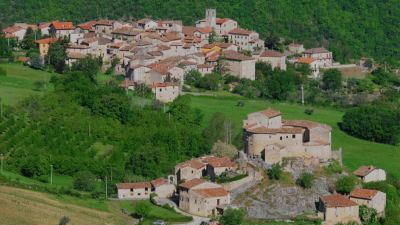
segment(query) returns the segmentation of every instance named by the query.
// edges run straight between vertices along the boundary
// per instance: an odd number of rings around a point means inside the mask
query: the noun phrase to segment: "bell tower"
[[[206,19],[207,25],[211,27],[215,27],[216,25],[216,9],[206,9]]]

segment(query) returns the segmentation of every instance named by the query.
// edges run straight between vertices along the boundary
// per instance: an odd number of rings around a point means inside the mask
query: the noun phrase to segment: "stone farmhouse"
[[[313,158],[317,159],[321,162],[326,162],[332,157],[331,144],[331,127],[327,125],[305,120],[286,120],[282,121],[282,114],[278,111],[269,108],[262,111],[249,114],[243,122],[245,149],[245,153],[252,158],[259,158],[268,164],[280,163],[283,158],[292,157],[298,157]]]
[[[156,83],[152,86],[152,90],[155,94],[156,99],[162,102],[166,103],[171,102],[180,95],[180,88],[179,84],[169,83]]]
[[[306,58],[312,58],[318,61],[320,68],[324,68],[331,67],[333,64],[333,59],[332,52],[329,51],[324,48],[320,47],[322,48],[314,48],[308,49],[303,52],[303,57]]]
[[[325,225],[334,225],[338,223],[344,223],[353,222],[360,223],[359,214],[359,205],[355,202],[349,199],[344,196],[337,194],[332,194],[334,195],[321,196],[318,203],[318,209],[320,218],[322,218],[324,222],[322,223]]]
[[[150,194],[153,193],[162,198],[166,198],[170,197],[174,194],[176,189],[174,185],[167,180],[163,178],[159,178],[149,182],[126,183],[120,183],[116,184],[118,192],[118,199],[129,199],[133,200],[148,199],[150,198]]]
[[[240,78],[244,78],[252,80],[255,80],[255,59],[253,58],[232,50],[227,50],[222,53],[223,55],[223,61],[227,64],[227,68],[228,68],[231,75],[236,76]]]
[[[295,54],[302,54],[305,50],[304,46],[305,45],[296,43],[292,43],[288,45],[288,51],[289,49],[290,53]]]
[[[189,213],[194,215],[207,217],[208,216],[215,216],[222,213],[224,206],[230,205],[230,194],[221,186],[215,183],[209,182],[201,179],[195,178],[179,185],[179,207],[183,210]]]
[[[261,52],[262,53],[258,56],[257,60],[271,65],[272,69],[277,69],[275,68],[282,70],[286,70],[287,66],[286,65],[286,56],[279,52],[274,50],[265,50]]]
[[[297,58],[295,61],[296,64],[305,64],[309,65],[309,66],[311,70],[311,76],[315,78],[318,78],[320,74],[320,67],[319,63],[316,59],[310,58],[300,57],[301,58]]]
[[[356,189],[350,193],[350,199],[360,205],[364,205],[369,207],[370,208],[374,208],[377,212],[379,216],[384,216],[384,213],[386,205],[386,193],[381,192],[376,190],[364,189],[358,189],[360,188]]]
[[[375,168],[375,167],[371,165],[372,166],[363,166],[354,171],[354,175],[355,175],[360,178],[363,182],[370,182],[385,181],[386,179],[386,173],[383,169]]]

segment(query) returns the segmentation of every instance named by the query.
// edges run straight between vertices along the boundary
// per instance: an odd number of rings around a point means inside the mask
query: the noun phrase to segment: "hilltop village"
[[[375,210],[380,218],[385,216],[386,193],[375,190],[362,188],[363,183],[386,180],[386,172],[371,165],[361,167],[352,173],[359,178],[357,187],[344,193],[328,187],[328,180],[335,181],[346,175],[348,171],[330,176],[319,174],[332,165],[342,166],[342,149],[332,149],[332,129],[329,125],[305,120],[287,120],[281,112],[274,109],[269,108],[261,111],[250,113],[243,120],[243,151],[239,151],[234,157],[211,155],[202,156],[178,163],[173,174],[144,182],[126,182],[116,184],[117,200],[139,200],[148,199],[161,206],[166,204],[185,214],[200,218],[201,222],[213,223],[213,219],[223,215],[226,210],[244,208],[249,218],[262,219],[289,219],[311,212],[310,218],[323,221],[323,225],[331,225],[350,222],[361,223],[360,207],[366,206]],[[166,103],[171,102],[181,94],[185,83],[185,74],[194,70],[205,76],[222,66],[227,68],[229,74],[241,79],[256,80],[256,62],[268,63],[274,69],[287,70],[287,63],[309,65],[312,78],[319,78],[322,69],[347,67],[334,62],[331,52],[322,47],[305,49],[302,43],[291,43],[283,53],[267,48],[257,32],[241,28],[237,21],[229,18],[218,18],[216,9],[206,9],[205,18],[196,22],[195,26],[186,26],[177,20],[156,20],[145,18],[132,22],[127,22],[104,19],[89,21],[78,25],[65,21],[53,21],[37,24],[17,23],[2,30],[7,38],[22,41],[28,29],[38,30],[46,37],[35,41],[39,48],[40,56],[45,59],[51,45],[61,40],[67,40],[66,57],[65,65],[72,66],[79,60],[89,57],[99,58],[102,62],[102,71],[113,69],[114,74],[124,78],[119,85],[127,90],[134,90],[143,85],[150,87],[157,100]],[[273,182],[276,170],[289,175],[289,180],[300,180],[300,186],[308,186],[301,183],[301,177],[306,174],[319,177],[324,185],[317,191],[304,192],[299,188],[286,195],[286,189]],[[280,198],[290,197],[292,202],[285,202],[280,205],[296,205],[297,209],[292,212],[264,202],[261,187],[265,191],[270,191]],[[280,212],[272,216],[264,211]],[[266,205],[256,205],[261,202]]]
[[[151,87],[157,99],[163,102],[170,102],[181,93],[184,82],[184,75],[191,70],[198,70],[203,76],[212,73],[214,69],[222,65],[226,66],[229,74],[241,78],[255,80],[255,65],[257,61],[268,63],[274,69],[287,70],[286,62],[297,64],[306,64],[310,66],[313,78],[319,77],[321,68],[335,68],[339,65],[333,62],[332,52],[320,47],[305,49],[303,45],[298,43],[291,43],[284,53],[264,48],[264,42],[256,31],[248,30],[241,28],[237,21],[229,18],[218,18],[216,9],[206,9],[205,18],[196,22],[195,26],[184,26],[180,20],[155,20],[146,18],[133,22],[126,22],[103,19],[90,21],[76,25],[71,22],[63,21],[54,21],[37,24],[17,23],[2,30],[6,38],[14,39],[18,42],[22,41],[27,29],[40,30],[41,36],[49,36],[35,41],[39,46],[40,55],[44,59],[48,52],[49,46],[61,39],[67,39],[69,43],[66,51],[67,55],[65,65],[70,66],[78,60],[90,56],[101,59],[103,72],[114,66],[114,74],[125,76],[125,80],[121,84],[124,88],[134,90],[140,83]]]

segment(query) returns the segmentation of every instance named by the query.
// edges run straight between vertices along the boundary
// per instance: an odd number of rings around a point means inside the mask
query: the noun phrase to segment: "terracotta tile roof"
[[[181,40],[180,39],[179,34],[176,32],[169,32],[165,34],[164,33],[164,37],[169,41]]]
[[[138,189],[151,188],[151,183],[149,182],[138,182],[136,183],[120,183],[116,184],[118,190],[119,189]]]
[[[366,176],[374,170],[375,168],[375,167],[371,165],[369,166],[362,166],[358,168],[358,169],[353,172],[353,174],[359,177],[364,177]]]
[[[207,181],[197,178],[190,180],[183,183],[179,185],[179,186],[183,188],[190,189],[196,186],[205,182]]]
[[[226,18],[216,18],[216,24],[222,24],[232,19]]]
[[[10,26],[4,29],[3,30],[4,33],[14,33],[20,30],[25,29],[21,27],[16,25],[11,25],[13,26]]]
[[[51,22],[42,22],[44,23],[40,23],[38,27],[40,29],[47,28],[53,23]]]
[[[247,30],[239,28],[234,28],[236,29],[232,29],[231,32],[230,30],[228,34],[239,35],[249,36],[249,35],[254,32]]]
[[[80,45],[72,43],[71,42],[68,46],[68,48],[75,49],[86,49],[91,48],[89,46],[85,45]]]
[[[53,23],[52,21],[52,26],[57,30],[72,30],[76,28],[74,27],[72,22],[64,22],[54,21]]]
[[[303,120],[287,120],[282,123],[286,126],[301,127],[310,129],[312,128],[321,127],[330,130],[332,130],[333,129],[329,126],[325,124],[318,123],[313,121]]]
[[[299,58],[295,61],[299,63],[309,64],[313,63],[313,62],[317,60],[315,59],[306,57],[303,57]]]
[[[329,195],[320,197],[320,199],[324,204],[326,208],[330,208],[345,207],[358,206],[358,204],[342,195],[336,194],[332,194],[334,195]]]
[[[195,30],[203,34],[207,34],[212,32],[212,28],[210,27],[206,27],[202,28],[198,28]]]
[[[158,49],[161,51],[167,50],[171,49],[169,46],[165,45],[158,45]]]
[[[183,32],[185,36],[193,36],[194,32],[198,29],[196,27],[190,26],[183,26],[182,31]]]
[[[314,48],[308,49],[305,51],[304,52],[304,53],[311,54],[325,53],[329,53],[329,51],[324,48],[320,47],[321,48]]]
[[[196,63],[192,61],[186,60],[184,61],[182,61],[181,64],[185,66],[196,65]]]
[[[41,44],[48,44],[57,42],[59,40],[56,38],[43,38],[45,39],[40,39],[35,41],[36,43]]]
[[[200,69],[202,69],[205,68],[203,69],[208,68],[213,68],[213,66],[206,64],[200,64],[196,66]]]
[[[94,25],[98,22],[94,20],[90,21],[87,21],[89,22],[79,24],[78,27],[84,30],[92,30],[94,26]]]
[[[150,51],[146,53],[150,55],[153,56],[163,56],[163,53],[160,51]]]
[[[203,159],[203,163],[204,162],[208,164],[215,168],[222,167],[235,167],[236,165],[236,163],[232,161],[231,160],[230,158],[226,157],[222,157],[208,156]]]
[[[216,46],[221,47],[219,48],[225,49],[233,45],[234,44],[228,43],[217,43]]]
[[[192,159],[192,160],[187,161],[177,164],[176,167],[179,168],[190,167],[196,169],[201,169],[206,166],[205,165],[205,164],[196,159]]]
[[[30,60],[30,58],[28,57],[18,57],[18,61],[22,62],[26,62]]]
[[[144,18],[139,20],[136,22],[139,24],[144,24],[152,21],[152,20],[148,18]]]
[[[225,59],[229,60],[242,61],[249,60],[253,60],[253,58],[245,55],[233,50],[227,50],[223,52],[223,55]]]
[[[222,197],[229,195],[229,194],[225,189],[221,188],[206,188],[204,189],[194,189],[193,191],[202,196],[203,197],[207,198]]]
[[[271,50],[264,50],[260,55],[260,57],[283,57],[285,56],[281,53],[277,51]]]
[[[95,22],[97,23],[95,25],[110,26],[114,25],[113,24],[113,22],[114,21],[105,19],[101,19]]]
[[[281,115],[281,112],[279,111],[277,111],[271,108],[267,108],[267,109],[257,112],[259,113],[270,118],[276,117]]]
[[[168,180],[163,178],[158,178],[156,179],[151,181],[152,186],[157,187],[162,186],[160,185],[168,184]]]
[[[128,36],[136,36],[142,33],[144,31],[137,29],[136,29],[132,27],[120,27],[122,28],[118,28],[112,31],[112,34],[116,34]]]
[[[353,198],[358,198],[362,199],[371,200],[375,197],[378,192],[377,190],[366,189],[362,189],[358,188],[356,189],[350,193],[350,197]]]
[[[303,131],[303,129],[299,128],[269,128],[262,126],[261,127],[249,128],[245,130],[252,133],[261,134],[274,134],[278,133],[289,134],[301,134]]]

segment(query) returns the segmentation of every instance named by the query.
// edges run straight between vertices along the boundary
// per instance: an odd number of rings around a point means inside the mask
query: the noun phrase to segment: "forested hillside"
[[[218,17],[228,17],[238,20],[242,27],[256,30],[261,33],[263,37],[283,37],[305,43],[306,47],[321,45],[327,47],[333,51],[337,61],[344,61],[362,56],[372,56],[379,61],[387,61],[391,63],[396,63],[400,57],[400,15],[400,0],[356,0],[352,1],[344,0],[301,0],[297,1],[267,0],[171,0],[116,0],[112,1],[104,0],[73,0],[69,1],[49,0],[1,0],[0,5],[0,24],[4,26],[13,22],[38,22],[54,20],[70,20],[74,22],[81,22],[92,19],[103,18],[131,20],[147,16],[159,19],[163,18],[180,19],[186,24],[192,24],[197,20],[204,17],[204,10],[208,7],[216,7]]]

